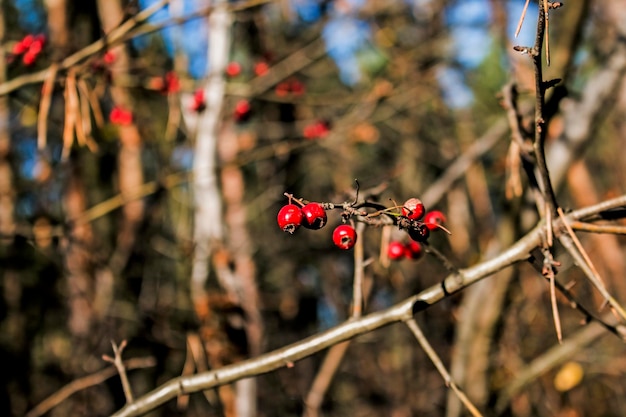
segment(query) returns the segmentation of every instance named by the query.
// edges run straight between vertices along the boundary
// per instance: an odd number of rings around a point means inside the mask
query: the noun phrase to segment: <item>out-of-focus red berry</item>
[[[109,50],[109,51],[106,52],[103,57],[103,60],[105,64],[110,65],[115,62],[116,58],[116,56],[114,52]]]
[[[394,260],[398,260],[404,257],[405,255],[405,247],[401,242],[397,241],[391,241],[388,245],[387,251],[387,255],[389,259]]]
[[[404,254],[406,258],[416,260],[422,257],[424,253],[424,251],[420,243],[419,243],[415,241],[408,241],[404,246]]]
[[[34,64],[36,60],[37,56],[37,53],[32,53],[29,49],[23,56],[22,60],[25,65],[29,66]]]
[[[277,84],[275,88],[275,94],[278,96],[285,96],[289,94],[290,90],[290,84],[287,82],[282,82],[278,84]]]
[[[238,76],[241,72],[242,69],[240,64],[235,61],[231,61],[233,62],[228,63],[225,70],[226,75],[230,77],[234,77]]]
[[[109,118],[111,122],[116,125],[130,125],[133,121],[133,114],[131,111],[123,109],[117,106],[112,109]]]
[[[15,55],[19,55],[27,51],[29,49],[28,48],[24,43],[23,41],[19,41],[13,46],[12,53]]]
[[[191,108],[194,111],[199,112],[203,111],[206,107],[206,104],[204,96],[204,91],[203,89],[199,89],[195,91]]]
[[[303,83],[297,80],[292,80],[290,84],[290,91],[295,95],[300,95],[304,94],[305,90],[305,87]]]
[[[240,122],[245,120],[250,116],[251,106],[248,100],[242,99],[237,102],[235,106],[234,112],[234,116],[235,120]]]
[[[165,76],[165,93],[168,94],[172,94],[178,92],[180,89],[180,83],[179,79],[177,75],[174,71],[169,71]]]
[[[330,131],[328,123],[322,121],[318,121],[311,124],[306,125],[303,129],[303,136],[307,139],[311,140],[325,137]]]
[[[260,61],[254,64],[254,72],[256,76],[262,76],[266,74],[269,70],[269,64],[264,61]]]

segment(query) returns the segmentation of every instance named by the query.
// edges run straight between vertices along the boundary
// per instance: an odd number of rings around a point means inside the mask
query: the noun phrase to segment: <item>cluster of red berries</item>
[[[305,90],[305,87],[303,83],[296,79],[290,79],[292,80],[287,80],[280,83],[276,85],[275,90],[275,95],[282,97],[289,95],[287,94],[292,94],[298,96],[304,94]]]
[[[225,72],[226,76],[230,78],[234,78],[241,75],[243,69],[241,64],[236,61],[231,61],[226,65]],[[256,76],[263,76],[269,72],[269,65],[266,61],[262,60],[255,63],[253,67],[253,71]]]
[[[421,244],[426,244],[431,232],[439,229],[446,230],[443,226],[446,220],[444,214],[438,210],[427,212],[422,202],[416,198],[410,198],[402,205],[400,213],[393,213],[384,207],[380,209],[375,204],[377,211],[371,214],[377,217],[381,214],[387,215],[401,229],[406,230],[412,241],[405,243],[394,241],[389,243],[388,250],[389,259],[398,260],[402,258],[417,259],[424,253]],[[341,249],[349,249],[353,247],[357,239],[356,230],[346,222],[354,214],[367,217],[370,215],[361,209],[355,208],[356,202],[351,204],[337,205],[330,203],[322,204],[313,202],[308,204],[300,203],[297,199],[295,204],[291,202],[292,196],[286,194],[291,199],[289,203],[281,208],[277,217],[278,226],[284,231],[292,234],[301,226],[316,230],[322,228],[327,222],[326,208],[344,208],[343,216],[344,224],[337,226],[333,232],[333,243]],[[373,223],[372,218],[368,220]]]
[[[180,89],[180,81],[177,74],[173,71],[168,71],[163,77],[155,78],[152,83],[152,87],[157,90],[163,94],[167,95],[177,93]]]
[[[290,203],[284,206],[280,209],[277,217],[278,226],[284,231],[293,234],[300,226],[314,230],[318,230],[325,226],[327,222],[327,216],[326,211],[321,204],[315,202],[311,202],[300,206],[292,203]],[[352,248],[356,242],[357,236],[355,229],[351,226],[347,224],[341,224],[334,229],[332,238],[335,245],[340,248],[346,250]]]
[[[387,255],[390,260],[400,260],[405,258],[408,259],[416,260],[422,257],[424,253],[424,251],[420,243],[412,240],[406,243],[398,241],[393,241],[389,242],[387,249]]]
[[[112,110],[109,116],[110,122],[116,125],[121,125],[125,126],[130,125],[133,121],[133,115],[132,111],[123,109],[122,107],[115,106]]]
[[[301,225],[309,229],[316,230],[320,229],[326,224],[327,220],[326,212],[322,205],[318,203],[312,202],[301,206],[291,203],[286,205],[281,208],[278,214],[277,219],[279,225],[283,231],[293,234]]]
[[[23,55],[22,57],[22,61],[25,65],[29,66],[34,64],[38,56],[41,52],[45,43],[46,39],[44,35],[34,35],[30,34],[25,36],[22,40],[15,44],[12,50],[12,54],[15,56]]]

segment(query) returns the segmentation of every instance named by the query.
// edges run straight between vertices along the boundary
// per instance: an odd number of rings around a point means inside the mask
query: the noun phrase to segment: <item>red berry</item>
[[[436,230],[440,228],[438,227],[446,222],[446,217],[441,211],[436,210],[426,213],[424,219],[424,223],[428,228],[430,230]]]
[[[121,108],[116,106],[112,110],[109,116],[111,123],[118,125],[130,125],[133,120],[133,115],[131,111],[125,110]]]
[[[180,81],[177,75],[174,71],[169,71],[171,72],[166,73],[164,80],[165,79],[164,93],[169,94],[175,93],[179,91],[180,89]]]
[[[388,258],[392,260],[398,260],[405,256],[405,247],[401,242],[395,241],[391,241],[388,246],[387,253]]]
[[[26,45],[24,41],[19,41],[13,46],[12,53],[16,55],[19,55],[27,51],[28,49],[28,45]]]
[[[236,103],[234,112],[234,116],[235,120],[241,122],[247,120],[250,115],[251,106],[248,100],[242,99]]]
[[[415,227],[416,228],[411,228],[407,231],[409,235],[414,241],[423,243],[426,242],[430,234],[430,231],[428,227],[424,224],[420,224]]]
[[[43,45],[45,41],[45,38],[38,36],[34,40],[29,47],[28,51],[36,55],[40,53],[43,48]]]
[[[22,43],[24,47],[28,48],[31,46],[35,39],[35,36],[31,34],[27,34],[22,40],[21,43]]]
[[[329,132],[329,126],[326,122],[322,121],[318,121],[308,125],[304,127],[303,132],[303,136],[307,139],[315,139],[325,137]]]
[[[266,74],[269,70],[269,66],[267,62],[263,61],[259,61],[261,62],[257,62],[254,66],[254,72],[256,76],[262,76]]]
[[[203,89],[199,89],[195,91],[193,98],[193,102],[190,108],[194,111],[199,112],[203,111],[206,107],[206,103],[204,97],[204,91]]]
[[[342,249],[347,250],[353,247],[357,239],[357,235],[355,230],[351,225],[343,224],[336,227],[333,232],[333,241],[336,246]]]
[[[286,96],[290,91],[291,87],[289,83],[287,82],[282,82],[275,86],[275,94],[278,96]]]
[[[38,54],[37,53],[33,53],[29,50],[24,54],[22,59],[24,64],[28,66],[32,65],[34,64]]]
[[[277,216],[277,220],[279,227],[284,231],[293,234],[302,222],[303,218],[303,214],[301,210],[297,205],[293,204],[289,204],[282,207],[279,212]]]
[[[404,245],[404,254],[406,258],[415,260],[420,258],[423,256],[424,252],[422,246],[417,242],[415,241],[411,241]]]
[[[241,66],[238,62],[234,61],[228,64],[225,71],[228,76],[231,77],[235,77],[241,73]]]
[[[425,212],[425,208],[423,204],[420,199],[414,198],[409,198],[404,204],[402,208],[402,214],[408,218],[414,220],[418,220],[423,217]]]
[[[109,51],[106,52],[103,57],[103,60],[105,64],[110,65],[114,63],[116,59],[116,56],[114,52],[109,50]]]
[[[296,95],[300,95],[304,94],[305,90],[305,88],[304,84],[297,80],[292,80],[290,84],[290,90],[292,94]]]
[[[323,207],[319,204],[314,202],[306,204],[301,210],[303,215],[302,225],[306,228],[315,230],[320,229],[326,224],[327,220],[327,216],[325,211]]]

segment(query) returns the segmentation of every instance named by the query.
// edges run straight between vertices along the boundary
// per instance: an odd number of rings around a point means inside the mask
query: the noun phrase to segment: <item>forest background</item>
[[[561,2],[392,0],[109,1],[19,0],[0,2],[0,414],[8,416],[150,415],[187,416],[429,416],[494,415],[527,416],[621,416],[626,408],[624,344],[626,285],[624,279],[626,100],[626,2],[619,0]],[[445,215],[444,229],[434,228],[415,259],[391,259],[388,247],[412,242],[407,233],[421,226],[401,214],[404,201],[414,197]],[[319,230],[282,231],[275,221],[282,205],[323,202],[329,223]],[[344,221],[358,233],[355,247],[345,251],[333,245],[333,229]]]

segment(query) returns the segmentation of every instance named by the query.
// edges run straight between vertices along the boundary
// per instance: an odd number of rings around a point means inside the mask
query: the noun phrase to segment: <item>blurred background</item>
[[[309,201],[341,203],[355,199],[357,178],[361,193],[390,208],[414,196],[445,214],[451,235],[436,231],[429,241],[457,267],[471,266],[506,249],[537,223],[536,209],[511,136],[510,103],[517,103],[522,130],[532,131],[535,81],[530,58],[513,50],[513,45],[534,45],[538,4],[531,0],[519,36],[514,36],[525,2],[521,0],[429,0],[123,1],[14,0],[0,4],[0,414],[7,416],[106,416],[125,405],[122,386],[101,355],[113,356],[111,342],[128,341],[124,356],[136,397],[179,375],[228,365],[292,343],[349,319],[354,267],[353,252],[335,248],[330,234],[341,221],[339,210],[328,210],[328,225],[317,232],[301,228],[292,235],[280,231],[275,218],[288,193]],[[457,382],[485,415],[538,416],[622,416],[626,410],[624,344],[619,338],[581,325],[584,317],[559,297],[565,340],[575,340],[574,349],[558,350],[547,283],[529,264],[501,272],[419,314],[416,319]],[[549,13],[550,62],[543,79],[562,79],[548,95],[548,161],[561,206],[576,209],[624,193],[625,99],[624,91],[626,2],[579,0]],[[405,326],[394,325],[358,338],[351,344],[323,399],[319,416],[462,416],[465,412]],[[322,352],[287,368],[238,384],[168,402],[150,416],[302,416],[307,394],[325,356]],[[365,313],[383,309],[442,280],[449,272],[436,257],[391,262],[382,250],[389,241],[407,241],[405,232],[368,226],[359,236],[364,245],[368,293]],[[626,300],[624,239],[613,235],[582,234],[582,241],[615,298]],[[603,302],[558,246],[559,277],[588,309],[597,312]],[[47,398],[74,380],[70,395]]]

